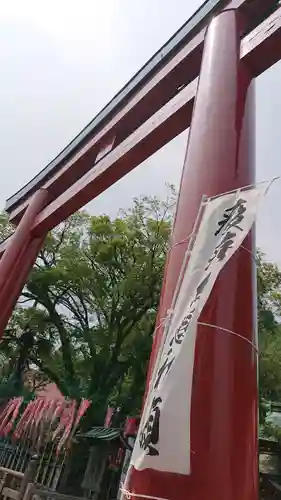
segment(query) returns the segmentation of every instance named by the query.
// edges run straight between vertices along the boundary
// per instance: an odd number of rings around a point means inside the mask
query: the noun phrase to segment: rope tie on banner
[[[147,495],[135,493],[133,493],[125,489],[123,483],[121,483],[120,491],[122,492],[127,500],[129,500],[134,497],[135,498],[143,498],[151,500],[170,500],[167,498],[165,498]]]
[[[260,264],[259,263],[258,259],[257,258],[252,251],[245,247],[246,246],[241,245],[240,247],[250,254],[256,265]],[[263,278],[263,273],[260,269],[260,274]]]
[[[247,252],[252,258],[256,264],[258,264],[258,260],[252,251],[244,246],[245,245],[240,245],[240,249],[241,248]]]
[[[172,316],[173,312],[173,310],[172,309],[168,309],[166,313],[166,315],[161,318],[160,317],[160,321],[158,325],[154,330],[153,336],[154,334],[154,337],[156,333],[161,327],[166,325],[170,320]]]
[[[185,238],[173,244],[169,247],[169,251],[170,251],[177,246],[188,242],[193,235],[194,237],[194,232],[191,233]]]
[[[161,321],[157,327],[156,327],[155,331],[159,329],[160,327],[165,325],[170,319],[173,313],[173,310],[172,309],[168,309],[165,316],[161,318]]]

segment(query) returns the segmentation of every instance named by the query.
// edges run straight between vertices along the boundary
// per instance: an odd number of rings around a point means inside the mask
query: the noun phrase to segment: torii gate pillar
[[[198,331],[195,360],[191,410],[191,476],[184,476],[147,470],[140,472],[134,470],[128,487],[134,499],[146,494],[148,498],[160,498],[174,500],[258,500],[258,471],[257,408],[257,373],[255,349],[242,339],[213,328],[199,326]],[[254,84],[247,68],[240,60],[240,41],[237,14],[235,10],[227,10],[220,13],[211,23],[207,31],[198,89],[183,172],[173,234],[173,243],[181,241],[191,233],[203,194],[211,196],[254,183],[255,179],[254,158],[255,113]],[[229,329],[255,343],[256,335],[256,305],[255,274],[251,235],[222,271],[209,300],[201,316],[200,321]],[[167,261],[158,318],[164,318],[170,306],[187,245],[176,245],[170,252]],[[159,344],[161,333],[159,328],[151,359],[152,367]],[[172,428],[166,431],[173,432]]]

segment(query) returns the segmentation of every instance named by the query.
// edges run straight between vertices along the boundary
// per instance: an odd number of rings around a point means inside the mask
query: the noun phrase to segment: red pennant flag
[[[23,400],[23,397],[19,397],[14,400],[14,406],[12,414],[11,412],[11,417],[10,419],[5,426],[2,431],[2,435],[5,436],[7,436],[12,429],[14,425],[15,421],[17,417]]]
[[[77,412],[76,418],[74,426],[74,430],[75,432],[81,419],[91,404],[91,401],[87,400],[83,398],[81,401],[79,408]]]
[[[60,416],[60,419],[56,428],[53,434],[53,439],[54,441],[63,430],[67,424],[68,419],[69,409],[66,401],[62,401],[58,403],[57,410],[57,416]]]
[[[106,428],[110,427],[111,425],[111,424],[115,409],[112,407],[108,407],[105,419],[104,426]]]
[[[73,424],[74,424],[75,420],[76,405],[76,401],[72,401],[69,408],[68,415],[66,416],[65,423],[65,429],[57,447],[57,453],[59,454],[63,446],[67,440],[71,432]]]
[[[10,416],[13,413],[15,406],[16,408],[17,402],[15,398],[11,400],[10,400],[7,405],[3,412],[2,416],[1,414],[2,421],[0,425],[0,435],[3,435],[3,431],[5,428],[9,420]]]
[[[25,430],[28,418],[32,410],[34,403],[34,401],[30,401],[24,411],[17,425],[13,435],[17,439],[19,439],[22,434]]]

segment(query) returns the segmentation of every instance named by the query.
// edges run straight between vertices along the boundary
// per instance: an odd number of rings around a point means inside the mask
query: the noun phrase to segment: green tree
[[[152,337],[162,281],[165,257],[167,252],[175,195],[173,190],[169,190],[168,198],[163,202],[155,198],[144,197],[133,201],[132,209],[122,213],[113,221],[107,216],[93,217],[84,212],[77,213],[49,234],[43,250],[39,256],[13,316],[8,326],[2,348],[16,352],[16,340],[27,325],[34,333],[34,344],[29,353],[29,361],[53,381],[65,396],[79,399],[84,396],[92,400],[92,410],[88,412],[89,425],[102,424],[108,402],[119,405],[125,413],[139,410],[144,389],[145,374],[151,348]]]
[[[33,330],[35,343],[29,353],[28,360],[54,382],[65,396],[77,398],[88,397],[93,401],[92,409],[89,413],[89,424],[102,424],[107,403],[122,406],[124,413],[137,412],[141,404],[148,358],[150,353],[153,332],[171,226],[175,195],[171,189],[165,202],[145,197],[134,201],[131,211],[121,213],[114,221],[107,216],[94,217],[84,212],[77,213],[49,234],[44,248],[40,254],[5,334],[0,365],[4,379],[14,369],[18,355],[19,338],[27,325]],[[258,311],[260,354],[259,359],[260,415],[263,426],[269,401],[281,401],[281,334],[280,319],[281,297],[281,272],[276,265],[266,261],[264,255],[258,253]],[[3,214],[0,219],[0,235],[7,236],[12,229]]]
[[[258,317],[259,339],[259,383],[260,405],[260,430],[263,435],[280,439],[281,433],[279,429],[268,423],[266,418],[271,410],[271,402],[281,402],[281,327],[280,323],[281,301],[281,272],[276,264],[266,261],[265,256],[259,252],[258,255],[257,278],[258,292]]]
[[[260,353],[259,372],[261,396],[266,399],[271,400],[281,400],[281,327],[280,323],[281,301],[281,273],[277,265],[266,261],[263,255],[259,253],[258,258],[258,308],[259,330],[259,345]]]
[[[10,236],[13,232],[13,227],[9,222],[8,218],[5,212],[1,212],[3,213],[0,213],[0,242],[1,242]]]

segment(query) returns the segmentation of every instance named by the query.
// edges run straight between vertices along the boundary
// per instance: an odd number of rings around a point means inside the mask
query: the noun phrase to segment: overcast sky
[[[0,208],[4,208],[6,198],[19,189],[50,161],[100,110],[127,81],[153,54],[193,13],[202,4],[201,0],[143,0],[139,2],[128,0],[47,0],[2,0],[0,12],[0,64],[1,72],[0,117],[1,165]],[[132,197],[146,194],[165,195],[165,183],[179,184],[187,133],[184,133],[86,207],[93,213],[109,213],[114,216],[119,208],[130,206]],[[257,176],[259,180],[269,179],[281,173],[281,64],[275,66],[257,80]],[[281,218],[279,214],[281,203],[281,180],[270,191],[260,213],[258,224],[258,242],[269,258],[281,263]]]

